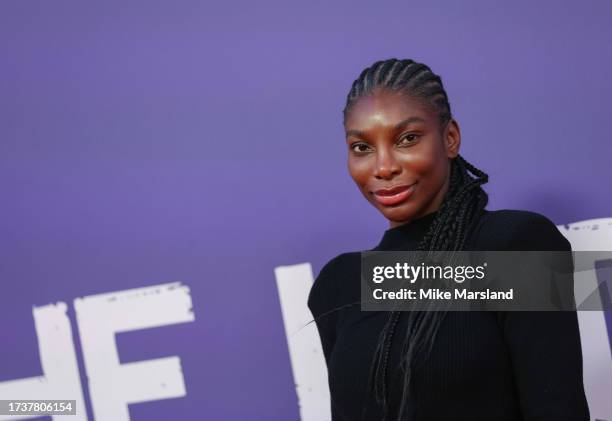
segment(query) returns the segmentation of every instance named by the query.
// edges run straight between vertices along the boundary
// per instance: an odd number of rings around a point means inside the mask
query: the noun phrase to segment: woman
[[[386,420],[589,421],[589,412],[583,386],[581,346],[576,313],[571,311],[549,312],[360,312],[360,252],[348,252],[337,256],[324,265],[311,290],[308,304],[317,324],[327,365],[333,421]],[[349,173],[364,197],[389,220],[389,227],[374,250],[558,250],[571,251],[571,246],[550,220],[536,213],[516,210],[485,211],[488,197],[481,187],[489,177],[459,156],[461,140],[459,125],[452,116],[448,99],[440,78],[426,65],[409,60],[391,59],[377,62],[363,71],[350,90],[344,111]]]

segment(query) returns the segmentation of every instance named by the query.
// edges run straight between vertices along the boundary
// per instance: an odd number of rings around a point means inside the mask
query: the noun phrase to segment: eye
[[[360,154],[367,152],[367,151],[369,148],[370,147],[366,144],[362,142],[356,142],[350,145],[350,149],[354,152]]]
[[[398,144],[403,145],[411,145],[417,141],[420,136],[418,135],[413,133],[409,133],[401,137],[400,142],[399,140]]]

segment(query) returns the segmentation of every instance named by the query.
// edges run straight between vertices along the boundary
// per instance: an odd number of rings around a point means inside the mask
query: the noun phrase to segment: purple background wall
[[[273,270],[275,266],[312,261],[316,274],[324,262],[340,252],[373,247],[387,227],[386,220],[365,202],[348,176],[340,115],[348,88],[362,68],[381,58],[408,57],[427,63],[443,78],[463,134],[462,155],[490,174],[490,209],[517,208],[542,212],[558,224],[612,215],[610,126],[612,3],[604,1],[426,2],[273,2],[119,1],[85,2],[4,0],[0,5],[0,340],[0,381],[41,374],[31,307],[91,294],[177,281],[191,287],[196,322],[118,335],[122,362],[172,355],[181,357],[188,396],[130,406],[132,419],[298,420],[298,410]]]

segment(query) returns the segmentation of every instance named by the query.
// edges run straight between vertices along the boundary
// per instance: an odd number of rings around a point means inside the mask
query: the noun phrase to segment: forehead
[[[367,129],[374,126],[393,126],[409,117],[419,117],[423,119],[427,122],[432,121],[436,114],[431,108],[426,106],[423,102],[408,96],[404,93],[386,90],[382,91],[375,91],[371,94],[361,97],[355,101],[347,115],[345,123],[346,129]]]

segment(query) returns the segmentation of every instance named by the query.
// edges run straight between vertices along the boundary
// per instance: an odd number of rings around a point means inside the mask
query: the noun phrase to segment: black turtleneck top
[[[457,312],[448,312],[440,327],[433,348],[426,361],[415,368],[408,407],[410,415],[404,420],[415,421],[589,421],[589,412],[583,386],[582,355],[577,316],[573,311],[511,312]],[[315,280],[308,299],[308,305],[316,321],[328,370],[328,383],[330,388],[332,421],[381,421],[382,409],[367,389],[368,375],[379,335],[390,313],[361,311],[359,303],[325,314],[331,310],[360,300],[360,252],[341,253],[326,263]],[[570,244],[549,219],[537,213],[514,210],[488,211],[484,210],[468,240],[467,250],[571,250]],[[386,231],[374,250],[414,250],[434,219],[435,212]],[[399,364],[402,338],[396,333],[393,338],[389,360],[389,398],[392,414],[397,413],[401,396]],[[407,327],[405,313],[402,313],[395,332],[405,332]]]

